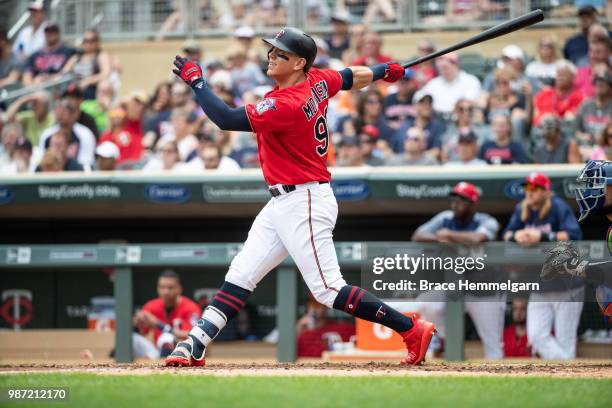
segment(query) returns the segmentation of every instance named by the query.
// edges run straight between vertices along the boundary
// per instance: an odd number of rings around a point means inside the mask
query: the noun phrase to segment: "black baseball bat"
[[[542,21],[544,18],[542,10],[538,9],[490,28],[470,38],[441,50],[413,60],[403,64],[404,69],[438,57],[445,54],[473,45],[502,36]]]

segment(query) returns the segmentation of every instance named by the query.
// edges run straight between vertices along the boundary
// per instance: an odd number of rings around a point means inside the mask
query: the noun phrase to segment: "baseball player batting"
[[[408,353],[402,364],[422,364],[435,328],[431,322],[403,315],[363,289],[346,283],[340,271],[332,236],[338,213],[337,203],[330,185],[331,176],[326,167],[326,158],[330,142],[326,116],[329,99],[341,90],[360,89],[378,80],[394,82],[403,77],[405,69],[397,63],[380,64],[370,67],[351,67],[338,71],[311,68],[317,52],[314,40],[300,29],[285,27],[272,38],[262,39],[269,46],[267,74],[277,85],[258,103],[231,109],[210,90],[199,66],[190,60],[177,56],[174,62],[176,68],[173,72],[191,86],[202,109],[215,124],[224,130],[249,131],[256,133],[259,157],[264,177],[272,197],[255,219],[242,250],[233,259],[221,287],[186,340],[179,343],[165,362],[171,366],[204,366],[206,347],[241,309],[259,282],[288,255],[293,258],[314,298],[325,306],[344,311],[356,317],[381,324],[398,332],[404,340]]]
[[[610,273],[612,266],[612,261],[590,261],[582,257],[577,249],[569,242],[564,242],[551,249],[541,271],[542,280],[550,280],[560,275],[568,275],[581,278],[588,284],[595,287],[596,300],[607,321],[612,317],[612,277]],[[612,161],[599,161],[591,160],[586,164],[577,180],[578,184],[575,193],[580,212],[579,222],[596,213],[603,213],[612,223]],[[612,226],[608,226],[606,241],[610,256],[612,254]]]

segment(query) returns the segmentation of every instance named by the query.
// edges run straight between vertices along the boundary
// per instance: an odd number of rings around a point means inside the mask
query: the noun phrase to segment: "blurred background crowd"
[[[403,79],[392,85],[381,83],[362,91],[342,92],[331,100],[327,118],[333,144],[328,157],[328,166],[482,166],[521,163],[580,163],[590,159],[612,159],[612,111],[611,36],[598,9],[587,4],[576,11],[580,31],[564,42],[542,31],[535,55],[528,55],[518,46],[506,42],[496,59],[486,59],[475,54],[450,54],[407,70]],[[59,81],[63,85],[47,90],[26,93],[1,105],[0,174],[60,171],[138,170],[147,171],[198,172],[211,169],[232,171],[259,166],[255,137],[252,133],[220,131],[195,103],[191,90],[178,79],[167,76],[149,90],[127,89],[121,83],[121,62],[104,50],[104,39],[96,29],[85,30],[75,48],[63,41],[61,25],[48,19],[43,0],[29,3],[29,22],[10,41],[5,29],[0,30],[0,88],[37,89],[36,85]],[[260,55],[254,28],[246,25],[233,29],[233,40],[223,59],[208,59],[200,40],[185,40],[181,53],[200,63],[212,88],[229,106],[259,102],[272,87],[265,73],[265,53]],[[318,53],[314,67],[338,69],[352,65],[371,65],[406,57],[384,54],[383,36],[366,24],[369,15],[383,16],[387,1],[370,1],[356,24],[353,9],[341,8],[327,10],[331,26],[330,34],[316,38]],[[434,52],[438,46],[424,34],[418,45],[419,56]],[[261,14],[282,9],[280,2],[258,2]],[[212,19],[223,20],[216,11],[222,2],[206,1]],[[169,15],[158,33],[159,38],[172,29],[173,14]],[[253,12],[240,22],[255,24],[262,16]]]

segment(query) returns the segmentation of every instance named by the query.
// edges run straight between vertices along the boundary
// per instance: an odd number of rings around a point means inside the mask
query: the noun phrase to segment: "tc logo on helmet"
[[[275,39],[278,39],[284,36],[285,34],[285,33],[284,29],[282,29],[275,35]]]

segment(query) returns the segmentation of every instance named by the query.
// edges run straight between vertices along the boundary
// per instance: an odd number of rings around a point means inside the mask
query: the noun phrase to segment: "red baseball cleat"
[[[413,327],[402,335],[402,336],[407,348],[408,354],[406,359],[402,360],[400,364],[405,365],[418,365],[423,363],[430,343],[433,335],[436,331],[434,324],[425,320],[413,318],[412,317]]]
[[[182,367],[190,367],[188,366],[196,367],[205,366],[205,359],[203,355],[201,359],[198,360],[193,357],[192,352],[192,339],[189,337],[184,341],[179,342],[172,353],[165,359],[165,366]]]

